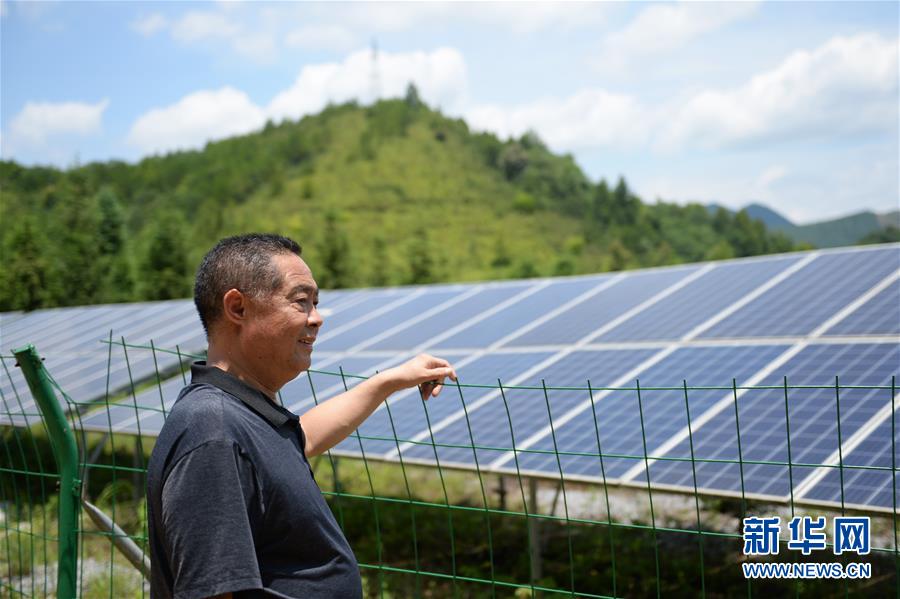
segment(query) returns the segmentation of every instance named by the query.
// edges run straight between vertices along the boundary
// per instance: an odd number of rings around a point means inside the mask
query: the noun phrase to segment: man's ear
[[[225,293],[223,297],[223,318],[226,320],[235,324],[242,324],[246,317],[247,303],[247,299],[239,290],[232,288]]]

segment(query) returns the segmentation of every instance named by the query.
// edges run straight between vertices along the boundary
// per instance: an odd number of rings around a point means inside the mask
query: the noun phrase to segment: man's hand
[[[420,354],[414,358],[396,367],[384,371],[377,376],[383,376],[394,392],[414,386],[418,386],[421,398],[425,400],[432,396],[436,397],[440,392],[447,377],[454,381],[458,379],[455,371],[448,361],[426,354]]]
[[[306,438],[306,455],[310,457],[323,453],[344,439],[355,429],[392,393],[417,386],[423,400],[439,394],[447,377],[455,381],[457,377],[454,368],[445,360],[424,353],[400,365],[383,371],[360,383],[348,391],[328,401],[319,404],[301,416],[301,422]]]

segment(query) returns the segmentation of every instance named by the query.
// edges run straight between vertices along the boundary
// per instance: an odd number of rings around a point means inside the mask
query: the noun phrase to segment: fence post
[[[40,409],[44,423],[49,433],[52,450],[59,470],[60,482],[58,525],[59,546],[57,592],[57,597],[61,599],[74,599],[76,595],[77,579],[78,532],[77,528],[80,491],[80,482],[77,478],[78,466],[78,453],[74,436],[54,391],[47,372],[34,346],[30,344],[13,351],[33,397]]]

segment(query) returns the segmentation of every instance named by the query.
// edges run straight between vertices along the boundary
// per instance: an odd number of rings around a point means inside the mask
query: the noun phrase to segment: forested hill
[[[190,296],[193,271],[205,251],[221,236],[250,231],[275,231],[294,237],[304,246],[304,254],[323,288],[576,274],[793,250],[792,242],[742,213],[709,213],[703,205],[645,204],[628,189],[626,180],[591,182],[570,157],[553,155],[533,133],[503,142],[491,134],[471,132],[464,121],[450,119],[422,104],[412,88],[405,99],[382,101],[368,108],[352,103],[332,107],[296,122],[270,123],[257,133],[208,144],[204,149],[148,158],[134,164],[112,161],[59,170],[0,162],[2,198],[2,272],[0,310]]]

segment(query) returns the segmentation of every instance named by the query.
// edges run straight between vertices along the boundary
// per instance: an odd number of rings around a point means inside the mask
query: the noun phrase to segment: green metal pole
[[[59,542],[57,597],[61,599],[72,599],[76,598],[77,576],[78,537],[77,532],[80,482],[77,478],[78,456],[75,438],[56,397],[47,372],[34,346],[30,344],[13,352],[35,400],[39,407],[50,438],[53,453],[59,469],[60,483],[58,530]]]

